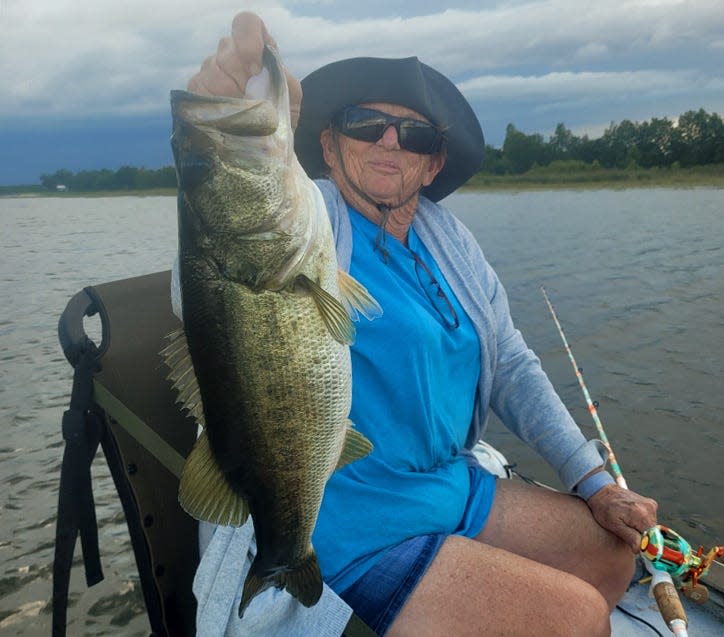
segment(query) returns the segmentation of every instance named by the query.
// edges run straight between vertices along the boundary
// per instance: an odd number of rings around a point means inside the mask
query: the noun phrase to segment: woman
[[[511,320],[505,292],[468,231],[438,201],[461,185],[479,168],[485,142],[473,111],[451,82],[415,58],[401,60],[359,58],[327,65],[303,80],[304,103],[295,137],[296,154],[309,175],[319,180],[335,231],[339,264],[364,284],[384,308],[384,318],[359,326],[352,352],[354,384],[351,420],[376,445],[372,455],[335,473],[329,481],[314,538],[325,581],[378,633],[389,635],[609,635],[609,614],[630,581],[641,531],[656,523],[656,502],[615,486],[594,443],[586,442]],[[470,448],[482,435],[490,408],[517,434],[542,454],[579,498],[505,480],[497,482],[471,459]],[[263,45],[275,45],[259,17],[244,12],[235,18],[232,31],[189,83],[189,90],[204,94],[242,95],[249,78],[260,70]],[[287,73],[293,118],[299,114],[301,85]]]

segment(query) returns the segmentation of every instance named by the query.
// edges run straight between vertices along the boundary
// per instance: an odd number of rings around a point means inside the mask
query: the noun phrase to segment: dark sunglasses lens
[[[372,109],[353,107],[345,110],[333,123],[342,134],[357,140],[369,142],[377,142],[383,135],[388,126],[394,125],[398,133],[398,138],[401,148],[419,154],[431,154],[439,151],[441,144],[441,136],[435,127],[430,124],[416,120],[394,117]]]
[[[362,141],[375,142],[381,138],[385,129],[390,123],[388,117],[384,114],[370,109],[354,108],[350,108],[343,112],[340,132],[348,136]]]
[[[347,126],[340,131],[347,136],[357,140],[369,142],[376,142],[383,136],[385,128],[384,123],[366,122],[359,122],[352,124],[348,122]]]
[[[431,154],[440,151],[439,134],[436,128],[426,123],[413,120],[407,120],[400,123],[399,128],[399,142],[401,147],[409,151],[420,154]]]

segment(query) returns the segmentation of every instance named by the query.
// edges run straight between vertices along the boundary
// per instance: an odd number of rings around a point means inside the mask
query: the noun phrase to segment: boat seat
[[[69,579],[75,544],[80,534],[88,586],[102,580],[90,471],[97,447],[101,445],[124,510],[151,628],[155,637],[185,637],[195,634],[196,601],[191,587],[199,560],[198,525],[178,504],[178,486],[183,464],[197,437],[197,424],[176,405],[176,393],[166,379],[167,371],[159,353],[166,343],[166,336],[181,325],[170,306],[170,270],[85,288],[72,297],[60,319],[58,328],[61,347],[75,371],[70,407],[63,416],[63,435],[66,443],[61,474],[53,583],[53,637],[65,636]],[[101,324],[101,343],[99,347],[86,333],[83,320],[98,313]],[[375,634],[354,615],[344,634],[348,637],[366,637]]]
[[[84,425],[90,429],[95,428],[124,509],[152,631],[157,636],[194,634],[196,603],[191,587],[198,560],[197,522],[181,510],[177,498],[180,469],[196,438],[196,424],[179,409],[159,354],[169,333],[181,325],[172,312],[170,302],[170,271],[85,288],[71,299],[59,323],[59,335],[65,354],[77,370],[83,353],[88,353],[98,361],[100,368],[92,378],[92,397]],[[86,337],[82,319],[98,312],[102,326],[102,342],[99,349]],[[54,633],[64,632],[64,626],[55,627],[65,616],[54,618]],[[61,587],[54,581],[54,591]]]

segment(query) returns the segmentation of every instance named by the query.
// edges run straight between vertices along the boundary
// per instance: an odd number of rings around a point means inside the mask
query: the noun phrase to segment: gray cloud
[[[692,70],[671,72],[642,70],[637,71],[603,72],[554,72],[539,76],[481,76],[460,83],[459,88],[471,99],[518,99],[546,101],[576,100],[585,99],[584,101],[622,98],[644,92],[657,97],[686,94],[712,86],[712,79]]]
[[[358,18],[325,0],[297,0],[285,2],[244,2],[241,7],[258,10],[277,40],[291,70],[301,77],[326,61],[358,55],[403,56],[416,55],[454,79],[475,105],[483,103],[487,114],[497,103],[507,112],[548,112],[562,120],[581,108],[580,122],[609,121],[626,117],[626,103],[636,104],[635,117],[647,101],[651,115],[676,115],[687,98],[690,107],[724,111],[724,15],[719,0],[633,0],[614,2],[547,0],[501,4],[461,2],[454,8],[435,10],[432,3],[402,2],[369,2],[365,13],[376,18]],[[235,8],[219,0],[143,0],[81,2],[69,0],[0,0],[0,85],[4,86],[0,109],[0,119],[164,113],[169,89],[181,87],[229,29]]]

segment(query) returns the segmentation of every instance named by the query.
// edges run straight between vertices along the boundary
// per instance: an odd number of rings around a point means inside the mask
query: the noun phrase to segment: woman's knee
[[[600,568],[601,572],[599,590],[606,600],[610,611],[612,611],[628,589],[634,574],[636,566],[635,557],[628,546],[623,541],[619,541],[615,549],[602,556]]]
[[[573,618],[572,634],[584,636],[599,637],[608,637],[610,633],[610,610],[607,601],[602,593],[594,587],[582,582],[576,593],[575,598],[571,600],[572,608],[577,609],[576,614]]]

